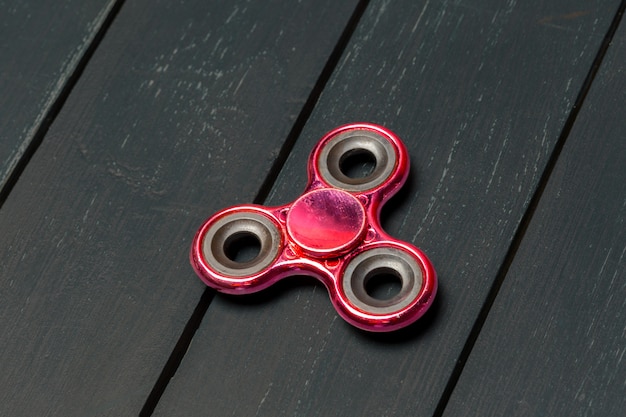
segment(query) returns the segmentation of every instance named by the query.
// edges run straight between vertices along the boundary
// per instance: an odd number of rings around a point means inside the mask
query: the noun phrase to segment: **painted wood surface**
[[[522,416],[620,416],[626,409],[624,387],[626,383],[626,136],[626,27],[622,22],[569,137],[527,232],[452,397],[445,416],[480,416],[495,415]]]
[[[413,163],[408,185],[384,212],[384,226],[391,234],[420,246],[432,259],[440,277],[440,293],[431,311],[417,325],[396,334],[374,335],[354,330],[337,317],[322,286],[310,281],[296,279],[249,297],[216,296],[176,374],[154,413],[161,416],[230,415],[278,416],[282,415],[419,416],[441,415],[481,310],[509,257],[516,233],[571,112],[619,3],[576,1],[535,2],[495,1],[475,2],[371,2],[339,64],[267,200],[266,204],[279,204],[294,200],[304,188],[306,159],[311,148],[326,131],[345,122],[369,121],[385,125],[406,141]]]
[[[42,8],[41,4],[21,0],[0,2],[0,203],[7,192],[4,188],[30,146],[35,142],[40,141],[51,118],[60,106],[66,89],[70,88],[84,58],[114,8],[116,2],[112,0],[85,1],[79,0],[61,0]]]
[[[361,16],[365,1],[248,2],[127,0],[123,2],[67,2],[60,3],[0,2],[0,185],[0,276],[0,415],[152,415],[210,415],[305,416],[618,415],[624,408],[624,183],[624,29],[622,24],[585,101],[586,80],[620,1],[371,1]],[[439,271],[440,293],[431,311],[418,324],[396,334],[374,335],[355,330],[338,318],[322,285],[298,276],[252,297],[211,296],[188,266],[187,254],[194,231],[207,216],[228,205],[250,202],[281,204],[295,199],[305,186],[307,153],[324,133],[339,124],[363,120],[383,124],[406,140],[413,168],[407,185],[382,213],[385,230],[424,249]]]
[[[255,2],[183,1],[126,1],[46,135],[0,211],[0,364],[0,415],[118,416],[139,414],[205,289],[188,265],[188,249],[196,228],[210,213],[223,206],[254,199],[355,10],[356,1]],[[55,14],[55,5],[37,5],[40,14]],[[21,125],[36,126],[38,117],[33,116]],[[13,41],[28,43],[26,35]],[[39,94],[32,101],[45,100]]]

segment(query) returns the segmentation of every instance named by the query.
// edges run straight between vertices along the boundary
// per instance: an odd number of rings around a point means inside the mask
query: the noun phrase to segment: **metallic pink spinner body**
[[[209,286],[224,293],[243,294],[259,291],[288,276],[309,275],[317,278],[326,286],[335,309],[348,322],[361,329],[380,332],[396,330],[415,322],[431,305],[437,289],[436,273],[430,261],[420,249],[408,243],[393,238],[383,231],[379,217],[382,206],[405,183],[409,170],[409,160],[405,145],[390,131],[374,124],[360,123],[342,126],[326,134],[314,148],[308,160],[308,183],[303,194],[295,202],[278,207],[266,207],[258,205],[241,205],[223,210],[210,217],[201,227],[194,238],[191,251],[191,264],[201,279]],[[368,291],[368,282],[382,276],[399,281],[400,290],[390,298],[378,299]],[[375,162],[371,173],[355,178],[347,175],[342,166],[347,158],[364,154]],[[259,246],[258,254],[252,259],[239,263],[229,253],[229,247],[251,238]]]

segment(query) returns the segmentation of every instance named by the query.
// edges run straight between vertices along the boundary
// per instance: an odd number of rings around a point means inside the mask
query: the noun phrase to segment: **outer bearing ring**
[[[422,270],[414,258],[404,250],[392,247],[379,247],[361,253],[350,261],[344,272],[342,282],[343,291],[350,302],[363,311],[374,314],[390,314],[402,310],[412,303],[418,297],[423,285],[423,274]],[[393,274],[401,280],[401,289],[396,295],[389,299],[381,300],[374,298],[368,294],[366,287],[369,280],[378,274]]]
[[[320,174],[327,183],[333,186],[347,191],[360,192],[370,190],[382,184],[391,176],[396,166],[397,156],[393,145],[384,137],[372,131],[363,129],[355,129],[340,134],[328,141],[321,150],[317,163]],[[350,178],[341,171],[341,164],[346,157],[357,152],[368,152],[375,158],[375,168],[368,176],[356,178]]]
[[[220,273],[228,276],[243,277],[257,274],[269,266],[277,256],[280,248],[281,236],[279,231],[272,221],[265,216],[254,212],[237,212],[226,215],[215,222],[207,231],[202,244],[202,252],[208,265]],[[253,259],[243,262],[234,261],[227,254],[229,245],[236,244],[238,240],[246,237],[252,237],[259,241],[260,247],[259,252]]]

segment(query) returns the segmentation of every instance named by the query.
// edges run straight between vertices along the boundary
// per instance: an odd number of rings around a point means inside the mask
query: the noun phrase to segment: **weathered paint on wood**
[[[626,354],[626,105],[626,26],[622,23],[570,134],[536,212],[452,397],[444,416],[480,416],[495,415],[522,416],[620,416],[625,412]]]
[[[269,197],[269,205],[294,200],[304,187],[307,154],[323,133],[339,124],[362,120],[386,125],[406,141],[414,165],[406,188],[384,213],[384,225],[391,234],[424,248],[440,273],[440,293],[432,311],[411,329],[391,335],[372,335],[357,331],[338,319],[323,288],[305,280],[305,284],[286,283],[251,297],[216,296],[175,378],[171,381],[155,414],[164,416],[189,415],[323,416],[334,415],[369,416],[433,416],[481,308],[497,276],[516,231],[615,12],[618,2],[559,1],[551,2],[493,1],[483,2],[372,2],[360,23],[355,35]]]
[[[0,211],[0,364],[0,415],[120,416],[138,414],[204,289],[188,265],[188,250],[194,231],[207,216],[222,206],[253,200],[355,8],[356,1],[292,2],[147,1],[126,1],[51,128]]]
[[[115,0],[84,1],[80,0],[61,0],[44,6],[21,0],[0,3],[0,196],[4,195],[3,189],[14,170],[42,127],[53,108],[74,75],[81,60],[114,7]]]

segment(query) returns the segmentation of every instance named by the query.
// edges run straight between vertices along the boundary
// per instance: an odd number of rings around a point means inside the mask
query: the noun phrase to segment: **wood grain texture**
[[[565,146],[518,252],[446,410],[445,416],[620,416],[626,409],[624,390],[626,379],[626,226],[626,26],[622,23]]]
[[[0,186],[1,190],[21,158],[68,81],[114,5],[114,0],[85,1],[81,0],[63,0],[45,5],[36,5],[28,1],[0,1]]]
[[[396,334],[372,335],[354,329],[337,317],[322,286],[295,279],[256,295],[243,298],[216,296],[175,378],[170,383],[155,414],[160,416],[241,415],[270,416],[432,416],[510,245],[512,239],[619,2],[574,1],[537,2],[491,1],[476,2],[400,1],[371,3],[269,198],[269,205],[293,201],[304,188],[306,159],[313,146],[326,131],[345,122],[369,121],[387,126],[404,139],[411,155],[412,169],[408,184],[384,212],[384,226],[391,234],[420,246],[431,258],[440,276],[440,293],[431,311],[414,326]]]
[[[295,2],[145,1],[126,2],[41,145],[0,211],[0,364],[0,415],[120,416],[138,414],[205,287],[198,281],[187,260],[192,236],[203,220],[220,207],[253,199],[351,15],[356,1]]]

